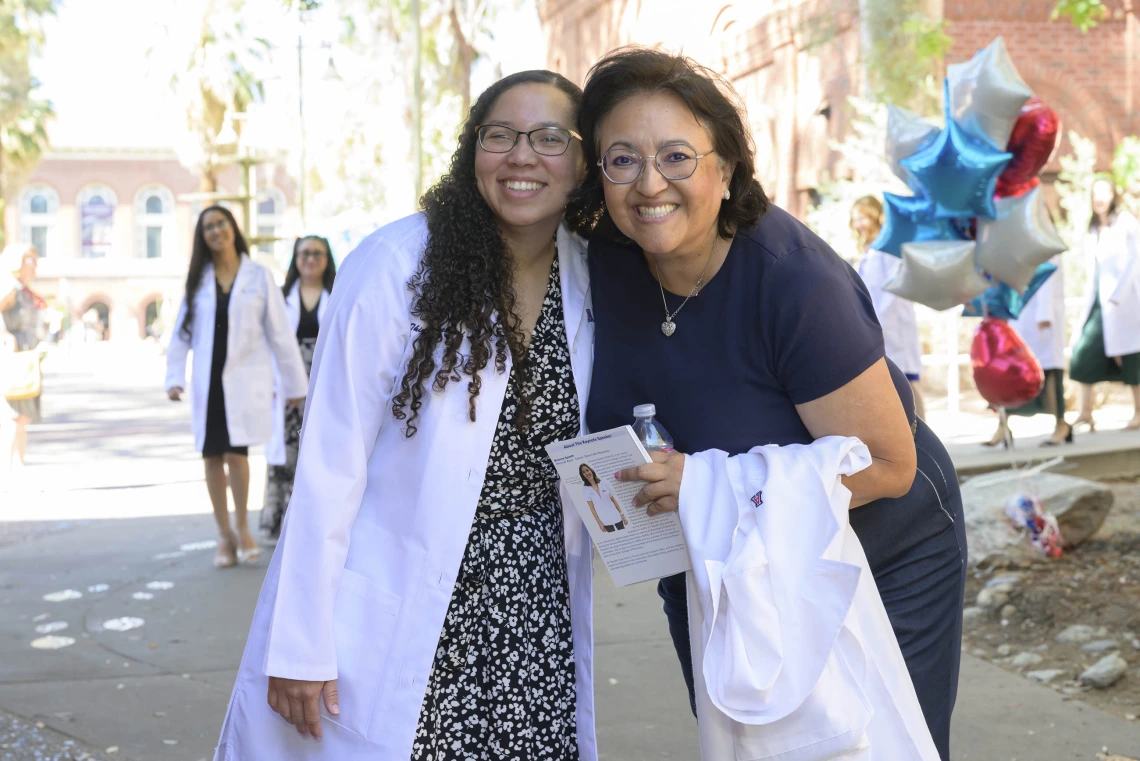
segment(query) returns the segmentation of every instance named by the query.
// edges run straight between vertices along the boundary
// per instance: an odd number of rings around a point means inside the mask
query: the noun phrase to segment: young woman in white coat
[[[573,130],[580,90],[552,72],[530,71],[509,76],[484,91],[470,111],[447,175],[423,197],[424,212],[390,224],[370,236],[343,262],[317,343],[292,499],[260,598],[215,759],[226,761],[276,758],[387,761],[470,759],[596,760],[592,701],[591,546],[585,525],[565,498],[543,445],[580,434],[590,374],[593,332],[584,244],[562,225],[565,204],[585,172],[580,138]]]
[[[203,455],[206,483],[220,535],[214,564],[219,568],[257,561],[261,553],[248,525],[247,509],[249,486],[248,446],[267,442],[273,426],[274,362],[281,376],[281,391],[290,407],[304,401],[307,381],[297,342],[287,320],[284,300],[269,271],[249,258],[247,244],[230,211],[217,205],[203,211],[197,222],[184,297],[167,352],[166,390],[171,401],[180,401],[186,386],[187,354],[193,353],[190,396],[195,445]],[[234,524],[231,528],[226,492],[227,482],[234,500]]]
[[[1140,429],[1140,248],[1140,226],[1134,216],[1121,207],[1115,184],[1110,178],[1101,177],[1094,182],[1091,192],[1093,216],[1083,242],[1087,265],[1087,295],[1082,327],[1075,340],[1070,359],[1070,378],[1081,384],[1080,411],[1074,425],[1086,425],[1094,431],[1092,412],[1094,384],[1102,381],[1121,382],[1129,386],[1133,397],[1134,413],[1125,429]]]
[[[310,371],[320,324],[324,317],[336,272],[328,241],[324,237],[309,235],[296,240],[283,287],[288,323],[294,330],[306,372]],[[276,541],[291,496],[299,446],[299,436],[303,421],[302,406],[286,407],[283,395],[275,392],[275,409],[273,434],[266,448],[267,474],[265,496],[260,518],[260,527],[268,539]],[[275,371],[275,390],[280,388],[280,374]]]
[[[870,248],[870,244],[878,235],[884,222],[884,211],[881,202],[873,196],[863,196],[855,202],[850,213],[850,226],[864,254],[857,263],[857,271],[870,293],[873,305],[883,333],[886,355],[902,370],[911,386],[917,415],[925,419],[924,397],[921,392],[921,346],[914,303],[885,290],[885,286],[896,276],[901,265],[901,259]]]
[[[1043,413],[1055,416],[1055,427],[1051,437],[1042,442],[1040,446],[1055,446],[1073,441],[1073,427],[1065,420],[1064,379],[1066,335],[1065,294],[1061,254],[1051,260],[1057,269],[1040,287],[1024,307],[1018,318],[1009,322],[1022,337],[1038,360],[1044,372],[1045,380],[1042,390],[1037,398],[1020,407],[1007,410],[1007,415],[1028,417]],[[998,429],[987,445],[994,446],[1009,439],[1010,435],[1005,426],[999,423]]]

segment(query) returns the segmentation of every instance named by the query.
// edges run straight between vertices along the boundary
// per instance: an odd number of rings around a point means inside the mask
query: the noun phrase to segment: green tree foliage
[[[42,20],[55,12],[55,0],[0,0],[0,220],[2,220],[5,203],[35,166],[48,144],[46,126],[53,113],[51,103],[35,96],[39,84],[31,73],[31,60],[44,42]],[[0,224],[0,245],[5,232]]]
[[[1084,33],[1108,16],[1108,9],[1101,0],[1058,0],[1051,13],[1051,21],[1063,17],[1068,18],[1074,26]]]
[[[227,146],[219,145],[218,138],[228,117],[245,112],[250,105],[264,98],[264,81],[270,48],[268,41],[251,33],[245,20],[251,4],[245,0],[183,0],[192,6],[184,10],[194,21],[186,26],[182,16],[167,27],[164,41],[149,52],[153,63],[168,75],[170,87],[185,116],[186,134],[176,137],[176,149],[182,162],[200,173],[200,189],[209,192],[217,190],[218,156],[226,152]],[[234,123],[235,130],[240,130],[240,124]]]

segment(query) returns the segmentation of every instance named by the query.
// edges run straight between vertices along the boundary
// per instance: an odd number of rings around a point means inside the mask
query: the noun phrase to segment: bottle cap
[[[654,417],[656,413],[655,404],[642,404],[635,406],[633,413],[635,418],[647,418]]]

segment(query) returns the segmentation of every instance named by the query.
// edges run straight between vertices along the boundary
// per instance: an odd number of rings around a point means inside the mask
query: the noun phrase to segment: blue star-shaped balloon
[[[1004,282],[1000,282],[966,304],[962,315],[968,317],[981,317],[988,316],[1006,320],[1013,320],[1019,317],[1025,306],[1029,302],[1040,287],[1057,269],[1054,264],[1047,262],[1038,266],[1024,294],[1020,294]],[[994,280],[988,274],[987,279]]]
[[[947,219],[934,218],[932,203],[923,196],[907,197],[885,192],[885,216],[883,225],[878,236],[871,244],[871,248],[897,257],[901,257],[901,247],[903,243],[935,240],[964,240],[965,236]]]
[[[948,85],[944,85],[947,108],[946,126],[932,143],[899,162],[920,185],[933,205],[933,213],[936,218],[969,217],[995,217],[993,198],[998,177],[1012,158],[1012,154],[997,150],[984,140],[973,136],[956,123],[949,114],[949,99]]]

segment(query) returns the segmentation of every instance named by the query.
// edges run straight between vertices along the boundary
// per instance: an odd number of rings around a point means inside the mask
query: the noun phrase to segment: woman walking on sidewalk
[[[0,255],[0,313],[3,319],[0,334],[6,332],[12,336],[0,344],[0,351],[13,349],[5,343],[14,343],[14,351],[30,351],[36,349],[42,337],[44,324],[40,315],[46,303],[29,288],[37,274],[38,252],[34,247],[24,244],[10,244]],[[41,421],[41,392],[30,398],[13,399],[0,406],[0,416],[4,416],[7,423],[0,428],[0,456],[5,458],[5,465],[23,467],[26,453],[27,425]]]
[[[249,486],[248,445],[266,443],[272,432],[274,360],[281,378],[280,390],[289,408],[302,404],[308,382],[297,341],[287,319],[284,299],[268,270],[250,260],[247,244],[230,211],[215,205],[203,211],[197,222],[185,292],[168,350],[165,388],[171,401],[180,401],[185,388],[187,354],[194,352],[190,396],[195,445],[204,458],[205,478],[220,535],[215,564],[218,569],[257,561],[261,553],[248,525],[247,509]],[[235,526],[231,528],[226,491],[227,481],[234,500]]]
[[[1085,314],[1070,357],[1070,377],[1081,385],[1079,414],[1073,425],[1087,425],[1091,431],[1095,428],[1092,413],[1094,384],[1102,381],[1121,382],[1130,387],[1133,399],[1133,417],[1124,428],[1132,430],[1140,428],[1140,250],[1138,250],[1140,227],[1135,217],[1121,206],[1115,184],[1111,178],[1101,177],[1094,182],[1091,193],[1093,214],[1084,241],[1088,277]]]
[[[307,375],[311,368],[320,324],[324,317],[336,272],[329,243],[324,237],[309,235],[296,240],[291,260],[283,287],[288,323],[294,330]],[[299,446],[299,437],[303,419],[303,407],[298,405],[287,408],[281,392],[280,372],[275,371],[275,408],[273,436],[266,448],[267,474],[264,504],[260,515],[260,527],[270,541],[278,538],[286,509],[291,496]]]

